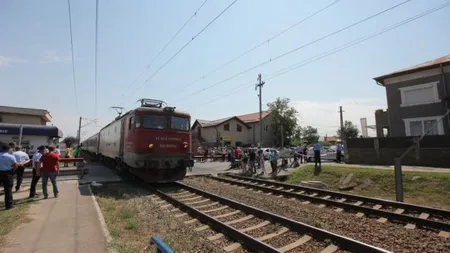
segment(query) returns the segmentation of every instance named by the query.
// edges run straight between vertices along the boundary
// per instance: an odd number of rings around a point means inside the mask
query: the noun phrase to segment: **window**
[[[242,132],[242,126],[239,124],[237,124],[237,132]]]
[[[167,129],[168,127],[168,117],[163,115],[145,115],[144,118],[143,123],[143,127],[149,129]]]
[[[401,107],[420,105],[440,102],[438,90],[438,81],[429,83],[412,86],[407,87],[399,88],[401,95]]]
[[[435,117],[415,118],[408,119],[404,119],[405,125],[405,131],[407,136],[420,136],[426,132],[427,132],[427,135],[443,135],[444,133],[442,121],[440,120],[440,116]]]
[[[171,129],[176,130],[185,131],[189,131],[190,129],[190,123],[188,118],[185,118],[172,116],[171,119]]]
[[[128,129],[132,129],[134,124],[134,117],[131,117],[129,120],[129,122]]]
[[[135,119],[135,123],[133,124],[135,124],[135,128],[140,128],[141,127],[140,116],[141,115],[136,115]]]
[[[224,131],[230,131],[230,127],[229,123],[225,124],[224,125]]]

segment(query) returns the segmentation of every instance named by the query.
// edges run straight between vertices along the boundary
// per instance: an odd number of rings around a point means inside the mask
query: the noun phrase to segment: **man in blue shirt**
[[[337,150],[337,155],[336,159],[337,163],[341,163],[342,155],[343,147],[341,143],[338,143],[336,148]]]
[[[321,147],[320,143],[315,143],[313,146],[314,153],[315,167],[317,167],[318,162],[320,167],[321,167],[321,151],[322,147]]]
[[[10,209],[14,207],[13,204],[13,197],[12,193],[13,181],[13,175],[14,171],[18,166],[15,157],[9,153],[10,149],[9,145],[4,143],[0,143],[0,180],[3,185],[5,194],[4,201],[6,209]]]
[[[298,145],[298,147],[296,149],[297,152],[299,157],[300,163],[301,165],[303,162],[303,149],[302,145]]]

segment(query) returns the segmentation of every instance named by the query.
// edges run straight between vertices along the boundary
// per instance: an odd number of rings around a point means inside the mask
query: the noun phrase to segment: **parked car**
[[[321,154],[321,159],[322,161],[326,160],[329,161],[336,161],[337,156],[336,147],[337,146],[332,146],[330,147],[322,147]],[[313,147],[309,147],[311,148],[308,148],[307,157],[307,161],[310,162],[314,162],[314,152]],[[344,153],[342,150],[342,155],[343,157]]]

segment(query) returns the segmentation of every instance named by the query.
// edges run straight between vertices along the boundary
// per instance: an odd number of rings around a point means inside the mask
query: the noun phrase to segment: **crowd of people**
[[[13,197],[14,176],[16,176],[15,192],[20,191],[23,179],[25,167],[32,165],[32,179],[29,192],[29,198],[36,198],[36,187],[40,179],[42,178],[42,190],[44,199],[47,199],[49,194],[47,189],[48,179],[51,183],[53,188],[53,193],[55,198],[59,198],[59,193],[57,183],[57,176],[59,175],[60,167],[59,163],[61,154],[59,146],[39,146],[31,159],[29,154],[22,149],[22,147],[13,142],[8,144],[4,143],[0,143],[0,184],[4,187],[5,208],[8,209],[14,208]],[[79,146],[72,152],[76,158],[79,154]],[[65,157],[69,157],[67,153]]]

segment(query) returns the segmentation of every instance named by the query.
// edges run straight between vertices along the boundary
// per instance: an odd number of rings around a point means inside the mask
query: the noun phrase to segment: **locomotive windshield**
[[[190,123],[188,118],[184,118],[180,117],[172,116],[171,121],[171,129],[175,130],[184,131],[189,131],[190,129]]]
[[[149,129],[168,129],[168,117],[163,115],[145,115],[144,118],[143,127]]]

